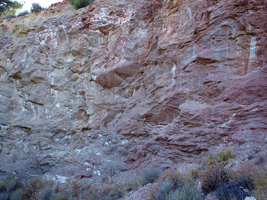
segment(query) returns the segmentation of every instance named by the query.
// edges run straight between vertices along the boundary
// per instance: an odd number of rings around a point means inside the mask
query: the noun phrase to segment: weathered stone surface
[[[44,174],[48,175],[73,176],[84,174],[102,175],[104,165],[115,161],[119,170],[127,170],[150,165],[159,165],[166,168],[173,167],[179,168],[183,163],[195,163],[209,151],[214,151],[230,145],[240,158],[254,147],[266,152],[267,111],[266,24],[266,4],[264,0],[238,1],[226,0],[222,1],[152,0],[97,0],[89,6],[76,11],[65,1],[39,13],[33,13],[26,16],[0,22],[0,171],[5,173],[15,171],[27,175]]]

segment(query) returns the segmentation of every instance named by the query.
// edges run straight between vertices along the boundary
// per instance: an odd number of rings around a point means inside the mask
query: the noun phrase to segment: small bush
[[[8,200],[9,199],[9,195],[6,191],[5,193],[0,193],[0,200]]]
[[[32,195],[33,197],[36,192],[33,188],[29,186],[30,187],[25,188],[24,193],[23,191],[23,196],[27,199],[31,199]]]
[[[9,16],[5,17],[5,19],[9,19],[16,18],[16,16],[14,15],[7,15]]]
[[[43,10],[43,9],[40,5],[39,3],[32,3],[31,12],[37,12]]]
[[[52,194],[52,190],[51,189],[47,189],[41,196],[41,200],[51,200]]]
[[[89,5],[95,1],[93,0],[69,0],[70,3],[77,9],[85,7]]]
[[[82,185],[78,182],[77,181],[73,181],[72,184],[72,189],[73,195],[77,197],[79,195],[79,191],[80,191]]]
[[[174,189],[176,189],[183,186],[186,182],[187,181],[185,177],[180,174],[179,172],[173,171],[165,171],[160,180],[161,182],[167,180],[170,182],[171,182],[173,190]]]
[[[134,191],[139,189],[142,185],[142,180],[138,179],[134,179],[134,180],[128,182],[122,185],[122,190],[127,193],[131,191]]]
[[[14,178],[9,178],[8,182],[7,180],[7,185],[6,189],[9,194],[10,194],[17,189],[20,189],[18,188],[22,187],[22,185],[20,181]]]
[[[202,199],[201,196],[195,189],[188,185],[186,185],[180,190],[176,190],[171,193],[167,196],[166,200],[198,200]]]
[[[171,182],[167,180],[166,180],[162,182],[157,188],[154,195],[156,200],[165,200],[167,196],[170,192],[172,188],[172,186],[173,186]]]
[[[29,186],[33,187],[34,190],[38,190],[42,188],[44,186],[41,180],[39,179],[34,179],[30,181]]]
[[[217,188],[216,192],[215,192],[218,199],[219,200],[228,200],[232,199],[239,200],[244,200],[246,196],[249,196],[249,194],[247,193],[241,188],[237,185],[235,184],[229,184],[223,183]]]
[[[236,183],[237,185],[250,190],[250,191],[254,189],[254,181],[256,174],[255,169],[250,165],[243,165],[238,171],[234,172],[232,172],[231,177]]]
[[[123,197],[123,192],[120,186],[118,185],[110,185],[112,186],[105,187],[102,192],[102,197],[103,199],[107,199],[108,200],[108,199],[113,200],[119,199]]]
[[[110,200],[115,200],[119,199],[123,197],[123,191],[121,186],[117,185],[114,185],[106,184],[101,187],[91,186],[87,192],[87,198],[91,200],[101,199]]]
[[[16,16],[19,17],[24,16],[30,13],[28,11],[24,11],[20,13]]]
[[[4,184],[1,184],[0,187],[0,193],[3,193],[7,192],[6,187]]]
[[[179,172],[175,171],[165,171],[163,175],[160,178],[157,183],[153,188],[151,192],[151,199],[156,200],[166,200],[168,195],[172,192],[171,191],[175,190],[182,187],[187,184],[187,180],[185,176],[182,176]]]
[[[200,172],[200,168],[195,168],[197,169],[193,169],[189,171],[188,176],[189,181],[193,182],[197,179],[199,178]]]
[[[115,163],[111,162],[113,163],[109,163],[105,165],[104,165],[102,173],[102,181],[106,181],[116,173],[118,167],[117,167],[116,163]]]
[[[52,179],[46,179],[44,182],[45,185],[50,187],[50,188],[54,186],[55,185],[55,181]]]
[[[21,189],[17,189],[19,190],[14,191],[12,194],[10,199],[13,200],[21,200],[23,195],[23,193]]]
[[[57,200],[68,200],[68,198],[64,196],[60,196],[62,197],[58,197]]]
[[[97,199],[101,199],[101,190],[97,187],[93,185],[92,184],[88,190],[87,189],[86,195],[89,200]]]
[[[219,154],[218,157],[219,155],[219,160],[224,162],[231,158],[233,158],[234,154],[233,155],[233,150],[229,148],[229,149],[224,150],[220,150]]]
[[[150,167],[152,168],[148,168],[143,171],[142,174],[143,185],[145,185],[149,183],[153,183],[153,182],[157,181],[157,180],[161,175],[163,171],[161,171],[163,170],[157,167]]]
[[[259,173],[259,175],[255,177],[254,186],[255,186],[255,190],[253,192],[256,199],[267,199],[267,169],[263,170],[265,171]]]
[[[265,159],[261,156],[259,156],[256,161],[255,163],[256,165],[260,165],[264,163]]]
[[[208,154],[208,156],[202,161],[202,165],[204,166],[216,163],[218,162],[218,158],[214,155],[212,154]]]
[[[221,173],[222,169],[221,166],[217,165],[213,164],[215,165],[211,165],[207,166],[206,170],[205,171],[201,173],[200,178],[202,185],[202,189],[204,193],[209,193],[215,190],[222,180],[221,177]]]

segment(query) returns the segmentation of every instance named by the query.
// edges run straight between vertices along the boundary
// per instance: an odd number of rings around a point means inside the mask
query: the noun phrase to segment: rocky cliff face
[[[47,10],[10,20],[3,20],[0,25],[0,169],[2,174],[15,171],[25,175],[51,174],[70,177],[79,173],[101,175],[105,166],[116,163],[118,170],[123,171],[151,165],[159,165],[163,167],[178,167],[183,164],[194,163],[209,151],[216,151],[221,148],[231,146],[240,160],[246,159],[247,153],[255,147],[266,151],[267,118],[267,95],[266,40],[267,34],[266,17],[266,0],[226,0],[220,1],[196,0],[97,0],[86,8],[75,11],[68,5],[67,1],[53,6]]]

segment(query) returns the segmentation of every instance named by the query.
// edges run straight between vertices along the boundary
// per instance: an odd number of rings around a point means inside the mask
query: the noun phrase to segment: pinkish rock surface
[[[267,13],[265,0],[227,0],[219,1],[202,0],[198,1],[180,0],[97,0],[89,6],[75,11],[64,2],[53,6],[48,10],[18,18],[0,21],[0,173],[7,173],[16,171],[24,175],[58,175],[67,177],[85,174],[101,175],[106,164],[115,162],[119,171],[141,168],[150,165],[158,165],[164,168],[177,168],[181,165],[198,162],[209,151],[214,152],[221,148],[231,146],[236,154],[241,157],[256,147],[263,151],[267,151],[267,87],[266,46],[267,28],[265,20]]]

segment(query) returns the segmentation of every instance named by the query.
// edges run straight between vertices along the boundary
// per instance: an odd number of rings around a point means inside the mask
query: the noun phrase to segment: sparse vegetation
[[[6,180],[0,184],[0,200],[11,200],[32,199],[51,200],[49,199],[64,200],[72,199],[91,200],[99,199],[102,200],[117,200],[122,198],[131,192],[138,190],[143,186],[150,183],[155,183],[151,188],[149,200],[203,200],[210,192],[219,200],[243,200],[248,196],[252,195],[259,199],[267,199],[267,170],[260,166],[255,167],[251,165],[243,165],[234,171],[226,167],[227,160],[233,157],[233,152],[228,150],[219,152],[218,156],[210,155],[203,161],[206,164],[191,170],[185,175],[173,170],[164,171],[157,167],[150,167],[143,170],[140,175],[131,180],[129,180],[122,184],[114,181],[115,180],[113,176],[118,170],[117,166],[112,163],[103,167],[109,181],[103,180],[99,183],[83,185],[85,182],[78,179],[72,181],[71,184],[64,184],[60,186],[60,184],[51,179],[42,181],[39,179],[32,180],[27,183],[24,183],[17,179],[12,177]],[[201,188],[197,187],[201,181]]]
[[[225,161],[226,161],[233,156],[232,152],[230,150],[228,153],[226,152],[219,154],[220,159],[207,165],[203,171],[200,176],[200,180],[202,184],[202,191],[207,194],[214,191],[216,195],[219,200],[225,200],[232,199],[241,200],[245,199],[245,197],[250,195],[250,191],[256,188],[255,182],[257,175],[256,169],[251,166],[253,165],[242,165],[237,171],[232,171],[225,169]]]
[[[165,180],[160,184],[159,184],[154,194],[155,199],[158,200],[165,200],[167,196],[171,191],[173,186],[171,182],[167,180]]]
[[[161,175],[163,172],[163,170],[157,167],[152,167],[148,168],[147,167],[144,171],[143,169],[142,175],[142,179],[143,181],[142,180],[143,185],[150,183],[152,183],[156,181]]]
[[[221,181],[220,177],[221,167],[221,166],[214,164],[207,166],[206,170],[201,173],[200,178],[202,185],[202,189],[205,194],[209,193],[215,190],[218,186]]]
[[[16,16],[14,15],[9,15],[5,17],[5,19],[9,19],[16,18]]]
[[[41,200],[51,200],[52,194],[52,190],[50,189],[46,189],[48,190],[45,190],[43,194],[41,196]]]
[[[218,162],[218,158],[214,155],[212,154],[208,154],[206,158],[202,161],[202,165],[204,166],[209,165],[213,163],[217,163]]]
[[[246,196],[248,196],[250,195],[241,188],[241,187],[234,183],[223,183],[217,188],[216,193],[216,195],[218,199],[219,200],[230,200],[232,199],[241,200],[245,199]]]
[[[17,189],[19,190],[14,191],[12,194],[10,199],[13,200],[21,200],[23,195],[23,193],[21,189]]]
[[[58,200],[68,200],[68,197],[62,196],[61,196],[56,199]]]
[[[2,17],[4,17],[9,15],[13,15],[14,16],[16,12],[16,10],[22,7],[24,5],[18,2],[19,1],[5,0],[1,0],[0,3],[0,16],[4,15],[6,15]]]
[[[72,191],[74,196],[77,197],[81,188],[81,184],[77,181],[73,181],[72,184]]]
[[[43,9],[40,5],[39,3],[32,3],[31,12],[37,12],[43,10]]]
[[[264,163],[265,159],[261,156],[259,156],[256,161],[255,163],[256,165],[260,165]]]
[[[202,161],[202,165],[204,166],[220,162],[225,162],[234,157],[233,149],[229,148],[224,150],[222,149],[220,150],[218,155],[208,154],[208,156]]]
[[[19,17],[24,16],[30,13],[28,11],[24,11],[20,13],[16,16]]]
[[[185,185],[181,190],[176,190],[171,193],[167,196],[166,200],[201,200],[201,195],[195,190],[197,189],[195,189],[189,185]]]
[[[188,179],[192,182],[196,181],[195,180],[199,178],[200,172],[200,168],[198,167],[199,168],[191,169],[188,174]]]
[[[244,165],[240,167],[239,170],[231,173],[231,179],[234,180],[237,184],[238,185],[244,188],[246,188],[250,190],[251,191],[253,190],[255,185],[254,184],[254,180],[257,174],[255,168],[250,165]]]
[[[122,190],[126,192],[126,193],[137,190],[141,187],[142,187],[142,180],[138,178],[132,180],[128,182],[126,182],[126,183],[122,185]]]
[[[117,166],[116,163],[112,162],[107,164],[103,167],[102,177],[102,181],[107,181],[114,175],[117,170]]]
[[[92,185],[87,192],[86,197],[91,200],[96,199],[97,199],[116,200],[122,198],[124,194],[124,191],[123,191],[121,186],[120,185],[112,184],[114,185],[108,184],[103,184],[101,187]]]
[[[224,162],[231,158],[233,158],[234,154],[233,156],[233,150],[229,148],[229,149],[224,150],[220,150],[219,154],[218,157],[219,155],[219,160],[221,161],[225,161]]]
[[[200,194],[197,191],[193,186],[189,177],[184,176],[179,173],[175,171],[166,171],[162,176],[155,187],[152,191],[150,200],[200,200],[201,198]]]
[[[0,200],[8,200],[9,198],[9,197],[8,193],[0,193]]]
[[[255,189],[253,193],[257,200],[258,199],[267,199],[267,170],[266,168],[264,169],[258,173],[259,174],[255,177],[254,182]]]
[[[69,1],[71,4],[72,5],[77,9],[79,9],[87,6],[94,2],[94,0],[69,0]]]

